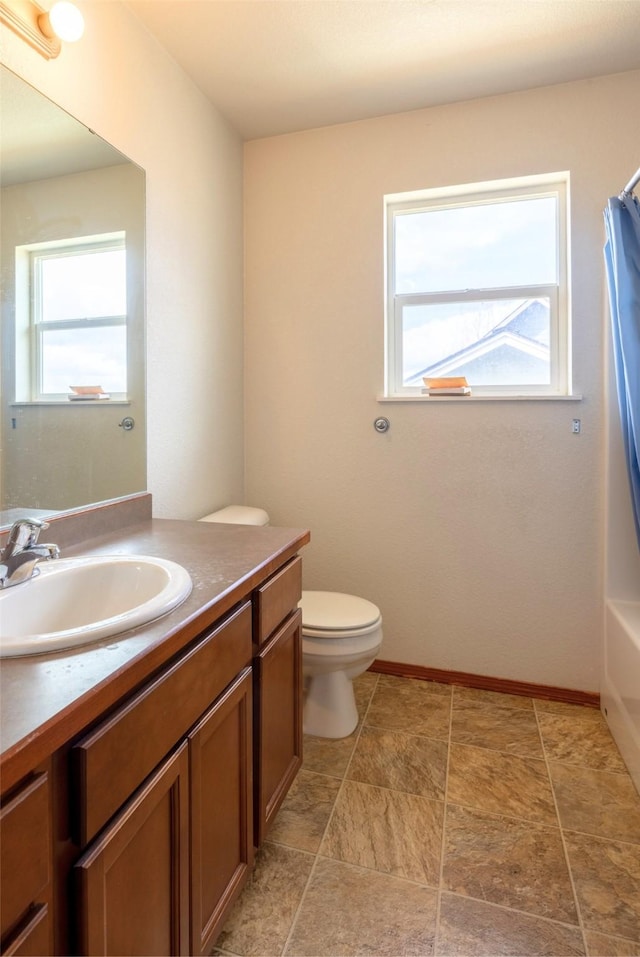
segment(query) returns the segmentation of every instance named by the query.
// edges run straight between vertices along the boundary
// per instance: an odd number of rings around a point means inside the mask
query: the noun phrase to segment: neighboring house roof
[[[487,364],[478,361],[496,359],[500,354],[501,365],[505,360],[507,351],[512,351],[511,364],[517,362],[522,368],[531,370],[534,375],[549,367],[549,307],[541,299],[524,300],[489,332],[468,346],[411,376],[406,381],[407,385],[420,384],[423,376],[439,376],[469,373],[471,366],[480,367]]]
[[[518,307],[506,316],[504,320],[495,328],[494,332],[505,329],[524,338],[533,339],[549,347],[549,306],[539,299],[530,299],[525,301]]]

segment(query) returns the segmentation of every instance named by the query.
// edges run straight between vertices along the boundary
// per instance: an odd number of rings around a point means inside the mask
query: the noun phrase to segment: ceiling
[[[127,5],[246,140],[640,68],[640,0],[128,0]]]

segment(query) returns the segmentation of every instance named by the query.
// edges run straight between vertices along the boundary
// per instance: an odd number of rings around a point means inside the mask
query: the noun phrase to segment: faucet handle
[[[7,544],[16,546],[19,548],[28,548],[33,546],[37,543],[40,531],[49,527],[49,523],[34,517],[21,519],[14,522],[9,533]]]

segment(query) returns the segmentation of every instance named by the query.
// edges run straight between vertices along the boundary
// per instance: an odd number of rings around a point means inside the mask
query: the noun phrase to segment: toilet
[[[328,738],[344,738],[354,731],[358,722],[358,716],[352,680],[364,672],[376,659],[382,643],[382,617],[376,605],[367,600],[353,595],[335,592],[304,590],[299,605],[302,612],[302,663],[304,682],[303,730],[307,734]],[[269,517],[267,512],[259,508],[232,505],[205,516],[199,520],[224,524],[269,525]]]
[[[368,600],[348,594],[323,591],[303,591],[299,606],[302,610],[302,632],[303,674],[305,682],[305,701],[303,713],[303,725],[305,733],[321,737],[342,738],[352,733],[359,722],[352,681],[366,670],[376,658],[382,643],[382,620],[378,607]]]

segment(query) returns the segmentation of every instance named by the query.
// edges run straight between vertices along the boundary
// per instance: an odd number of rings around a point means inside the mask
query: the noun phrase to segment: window
[[[567,173],[385,197],[387,244],[386,361],[386,396],[421,395],[424,377],[466,376],[475,395],[565,395],[570,391],[567,261]]]
[[[25,271],[29,288],[29,324],[23,327],[28,341],[29,369],[27,395],[18,396],[32,401],[65,399],[72,385],[99,385],[113,397],[124,398],[127,392],[127,342],[126,255],[124,233],[102,237],[22,247],[21,253],[27,256],[28,267]]]

